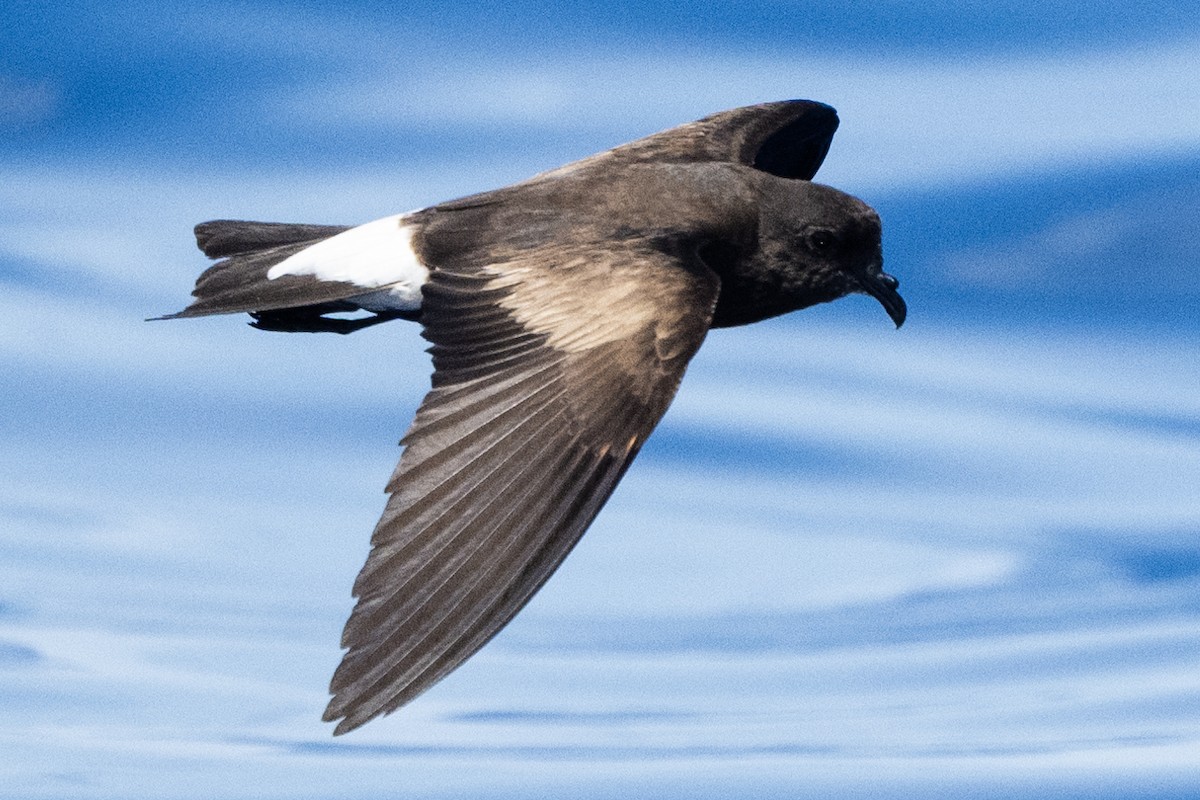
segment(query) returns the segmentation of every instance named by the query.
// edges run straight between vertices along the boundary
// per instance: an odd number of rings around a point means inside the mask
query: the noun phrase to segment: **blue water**
[[[1046,126],[1015,169],[1007,130],[977,134],[954,178],[928,178],[925,137],[847,114],[828,169],[860,184],[884,217],[888,269],[900,276],[911,319],[898,333],[873,301],[859,297],[746,329],[714,332],[689,370],[676,403],[591,531],[535,601],[483,652],[408,708],[335,741],[319,719],[350,595],[404,430],[429,381],[424,345],[413,326],[388,325],[349,337],[264,335],[235,318],[143,323],[182,306],[202,258],[191,250],[190,224],[220,214],[348,223],[492,186],[614,142],[607,138],[679,107],[707,85],[653,74],[662,42],[679,56],[890,59],[930,94],[970,65],[1057,65],[1056,59],[1186,46],[1198,33],[1190,5],[1153,2],[1061,12],[1039,5],[734,5],[705,12],[658,2],[621,12],[589,3],[556,11],[518,3],[487,17],[430,6],[183,6],[171,18],[132,2],[100,10],[81,1],[48,13],[15,10],[0,40],[5,180],[0,190],[0,759],[0,798],[507,798],[511,797],[1182,798],[1200,795],[1200,503],[1200,420],[1197,298],[1200,132],[1146,117],[1139,139],[1096,143],[1045,106]],[[283,102],[329,86],[379,91],[375,76],[412,73],[412,87],[453,86],[438,113],[333,121]],[[644,62],[650,100],[609,121],[554,111],[555,86],[595,88],[617,106],[625,89],[598,82],[608,58],[622,75]],[[494,103],[463,78],[509,71],[525,82]],[[720,72],[722,97],[756,99],[736,68]],[[871,145],[912,153],[912,163],[869,164]],[[1063,106],[1088,85],[1064,82]],[[956,125],[952,104],[930,126]]]

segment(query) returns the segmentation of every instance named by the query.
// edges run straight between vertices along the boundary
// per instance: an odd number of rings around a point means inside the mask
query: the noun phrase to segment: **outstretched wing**
[[[824,160],[839,122],[833,107],[815,101],[792,100],[741,107],[718,113],[623,145],[579,163],[609,159],[625,162],[729,162],[742,164],[785,178],[812,180]]]
[[[563,560],[600,509],[673,398],[686,365],[705,337],[719,288],[717,278],[698,261],[670,255],[639,239],[587,247],[550,245],[484,265],[434,269],[424,292],[422,319],[435,366],[433,385],[404,440],[405,450],[387,490],[392,494],[374,533],[369,557],[355,584],[356,605],[342,636],[348,650],[332,681],[326,721],[340,720],[334,734],[341,734],[406,703],[461,664],[512,619]]]

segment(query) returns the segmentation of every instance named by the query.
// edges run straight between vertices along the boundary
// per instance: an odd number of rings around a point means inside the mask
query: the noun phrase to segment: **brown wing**
[[[561,562],[586,529],[671,401],[685,368],[706,334],[718,291],[717,278],[697,261],[689,264],[639,241],[600,244],[593,250],[552,246],[488,266],[435,270],[424,291],[423,320],[435,367],[432,386],[403,442],[406,448],[387,490],[392,494],[373,536],[370,555],[354,586],[357,604],[345,628],[343,646],[349,648],[333,679],[326,721],[340,720],[334,734],[344,733],[411,700],[476,652],[523,607]]]
[[[785,178],[812,180],[824,160],[839,122],[836,111],[828,105],[808,100],[792,100],[734,108],[634,141],[567,167],[605,160],[632,162],[657,161],[667,163],[708,162],[727,162],[743,164]]]

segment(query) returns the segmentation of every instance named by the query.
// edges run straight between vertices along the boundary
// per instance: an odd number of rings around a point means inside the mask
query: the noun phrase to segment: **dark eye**
[[[833,249],[837,243],[837,237],[831,232],[827,230],[818,230],[809,234],[807,239],[809,247],[816,253],[825,253]]]

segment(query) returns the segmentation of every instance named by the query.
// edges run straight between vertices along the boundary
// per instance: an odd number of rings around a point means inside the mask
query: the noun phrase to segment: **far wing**
[[[677,163],[714,161],[739,163],[785,178],[811,180],[823,162],[838,124],[837,112],[829,105],[807,100],[793,100],[741,107],[718,113],[635,141],[594,157],[598,160],[608,158],[627,162],[656,161]]]
[[[484,266],[434,270],[424,290],[423,320],[435,367],[432,386],[403,442],[405,450],[387,490],[392,494],[373,536],[369,557],[355,584],[356,605],[342,637],[347,652],[333,679],[326,721],[341,720],[334,733],[343,733],[408,702],[466,660],[512,619],[563,560],[600,509],[673,398],[686,366],[706,335],[719,286],[716,277],[699,262],[685,263],[637,239],[592,248],[549,246]]]

